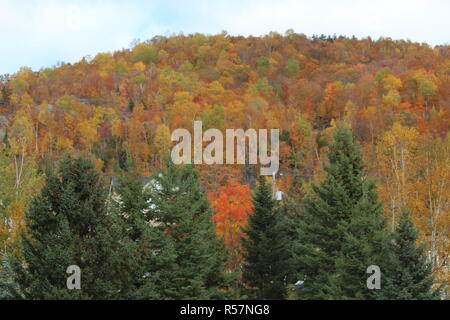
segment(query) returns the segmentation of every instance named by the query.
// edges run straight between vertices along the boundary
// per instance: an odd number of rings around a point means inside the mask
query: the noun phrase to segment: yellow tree
[[[10,130],[9,143],[11,147],[11,153],[13,154],[15,178],[15,186],[19,187],[21,183],[27,156],[30,156],[34,137],[33,124],[30,113],[29,113],[24,109],[20,109],[15,115]]]
[[[392,74],[390,74],[382,79],[381,82],[384,89],[388,91],[391,90],[397,90],[401,88],[402,87],[402,83],[401,80]]]
[[[155,156],[157,157],[156,161],[159,166],[163,167],[164,162],[164,158],[169,154],[170,148],[172,144],[170,130],[166,125],[162,124],[157,127],[155,134],[154,141]]]
[[[401,100],[401,97],[397,90],[393,89],[390,89],[386,95],[383,95],[382,100],[383,104],[387,109],[388,111],[392,110],[396,110],[400,104]]]
[[[417,129],[401,125],[400,123],[394,123],[391,129],[382,134],[377,143],[376,149],[378,174],[381,184],[381,195],[389,206],[392,230],[394,230],[397,221],[396,217],[400,212],[402,208],[408,204],[410,184],[407,184],[412,180],[413,164],[416,156],[416,152],[418,133]]]
[[[450,212],[449,208],[450,202],[450,134],[444,139],[428,135],[421,138],[418,152],[417,161],[414,162],[414,171],[416,175],[412,184],[413,196],[410,206],[414,220],[420,231],[421,239],[428,246],[430,259],[434,267],[438,281],[444,283],[450,281],[449,266],[449,261],[450,243],[449,239],[450,229]]]
[[[0,249],[3,253],[7,250],[9,245],[15,242],[20,232],[25,226],[23,217],[28,203],[42,185],[42,179],[37,173],[37,168],[35,160],[28,150],[32,149],[29,145],[32,141],[33,132],[30,119],[23,114],[18,113],[11,128],[11,135],[8,142],[10,147],[0,144]]]
[[[193,101],[193,96],[189,92],[183,91],[174,93],[174,103],[168,106],[167,110],[171,125],[171,127],[190,127],[196,118],[201,115],[201,106]]]

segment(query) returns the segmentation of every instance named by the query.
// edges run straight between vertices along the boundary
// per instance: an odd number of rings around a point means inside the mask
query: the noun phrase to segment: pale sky
[[[450,0],[278,0],[274,1],[260,0],[208,0],[169,0],[163,1],[123,0],[70,0],[66,1],[46,0],[0,0],[0,74],[17,72],[22,66],[28,66],[35,70],[45,67],[53,67],[58,61],[75,62],[87,55],[95,56],[98,52],[111,52],[128,47],[134,39],[146,40],[156,35],[168,35],[181,32],[185,34],[194,33],[217,34],[224,30],[233,35],[262,35],[272,31],[283,33],[289,29],[310,36],[314,34],[333,34],[350,36],[354,35],[359,38],[370,36],[376,40],[381,36],[427,43],[431,45],[446,44],[450,43]]]

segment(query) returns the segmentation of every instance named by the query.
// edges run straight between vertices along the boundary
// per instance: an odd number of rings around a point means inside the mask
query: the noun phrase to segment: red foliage
[[[231,251],[232,256],[231,267],[233,270],[238,266],[241,261],[240,248],[241,250],[241,240],[243,236],[243,228],[246,227],[248,219],[248,215],[253,211],[253,205],[250,187],[247,185],[243,185],[235,181],[230,181],[226,186],[222,187],[216,192],[212,192],[208,195],[211,201],[212,207],[215,212],[214,220],[217,225],[217,234],[224,238],[227,246]]]

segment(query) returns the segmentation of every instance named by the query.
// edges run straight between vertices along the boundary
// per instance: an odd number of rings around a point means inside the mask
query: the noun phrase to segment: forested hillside
[[[0,84],[0,214],[1,218],[0,243],[4,253],[19,239],[19,231],[27,229],[24,218],[28,205],[46,183],[45,173],[68,155],[81,154],[90,159],[101,174],[108,189],[112,177],[125,176],[132,162],[135,177],[149,177],[168,166],[167,156],[172,146],[171,133],[176,128],[192,128],[193,120],[203,120],[203,129],[250,128],[280,128],[280,166],[275,187],[284,192],[287,220],[314,214],[314,206],[308,205],[316,192],[314,185],[327,183],[328,165],[333,166],[333,136],[341,125],[350,128],[360,145],[365,169],[358,177],[371,176],[382,203],[382,214],[387,220],[386,230],[395,231],[404,211],[408,211],[418,233],[418,243],[426,245],[426,253],[438,283],[449,281],[450,219],[450,46],[444,45],[435,47],[403,40],[379,39],[361,39],[331,36],[309,37],[288,31],[283,35],[272,33],[263,37],[247,37],[231,36],[226,33],[210,36],[200,34],[190,35],[159,36],[147,41],[134,43],[131,48],[84,58],[74,64],[64,63],[35,72],[25,67],[15,74],[2,76]],[[239,269],[245,256],[241,254],[249,216],[255,210],[251,192],[263,188],[264,182],[258,182],[259,171],[252,165],[198,165],[200,179],[215,215],[216,233],[224,239],[229,251],[231,270]],[[204,294],[206,298],[216,297],[213,293]]]

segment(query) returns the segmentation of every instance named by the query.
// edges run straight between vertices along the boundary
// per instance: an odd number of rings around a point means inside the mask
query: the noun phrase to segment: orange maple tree
[[[253,210],[253,205],[251,191],[249,185],[243,185],[233,180],[228,182],[226,186],[221,187],[217,192],[210,192],[209,197],[211,201],[212,207],[215,213],[214,220],[217,225],[216,233],[223,238],[231,254],[230,268],[234,270],[239,266],[242,260],[241,253],[241,240],[244,235],[243,228],[247,227],[248,216]]]

